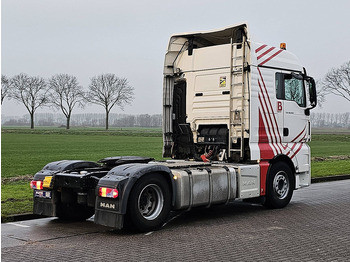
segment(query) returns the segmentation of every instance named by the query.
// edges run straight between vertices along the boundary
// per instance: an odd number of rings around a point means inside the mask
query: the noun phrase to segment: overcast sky
[[[287,50],[296,54],[307,70],[316,79],[322,78],[331,67],[338,67],[350,59],[350,0],[316,1],[297,0],[289,1],[272,1],[252,0],[248,1],[198,0],[179,0],[175,1],[161,0],[150,1],[88,0],[1,0],[1,73],[11,77],[22,72],[35,76],[49,77],[58,73],[68,73],[76,76],[82,86],[87,87],[91,77],[103,73],[114,73],[118,76],[127,78],[135,90],[135,99],[131,106],[125,107],[124,113],[131,114],[149,113],[148,114],[162,113],[162,93],[164,56],[170,35],[176,33],[216,29],[242,22],[248,22],[253,39],[276,46],[281,42],[287,42]],[[328,101],[320,111],[333,112],[350,112],[349,101],[329,97]],[[27,112],[24,106],[13,101],[4,101],[1,114],[12,115],[23,115]],[[104,112],[102,107],[87,106],[83,112]],[[116,108],[111,112],[122,113],[120,109]],[[76,109],[73,113],[82,112]]]

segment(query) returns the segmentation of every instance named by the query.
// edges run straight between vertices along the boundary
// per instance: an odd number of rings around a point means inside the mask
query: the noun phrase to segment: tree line
[[[348,113],[311,113],[310,116],[312,127],[323,128],[350,128],[350,112],[346,112]]]
[[[134,115],[111,113],[109,119],[110,127],[162,127],[162,114],[157,114],[152,115],[146,114]],[[312,127],[321,128],[329,128],[333,127],[342,128],[350,128],[350,112],[344,113],[317,113],[311,112],[310,116]],[[105,115],[100,113],[82,113],[80,114],[72,114],[71,119],[71,126],[80,127],[105,127]],[[35,119],[35,126],[53,126],[65,128],[65,119],[64,115],[55,113],[37,113]],[[2,117],[2,126],[27,126],[30,124],[26,115],[21,117],[5,116]]]
[[[158,127],[158,128],[162,126],[162,114],[156,114],[152,115],[146,114],[135,115],[123,114],[111,113],[109,117],[109,127],[149,127],[151,128]],[[105,127],[105,115],[100,113],[82,113],[80,114],[72,114],[71,119],[71,126],[78,127]],[[55,113],[37,113],[34,121],[35,126],[53,126],[65,128],[65,123],[66,124],[64,115]],[[17,116],[16,117],[10,116],[2,116],[2,126],[29,126],[28,115],[21,116],[23,117]]]
[[[21,73],[10,78],[4,75],[1,76],[1,104],[7,96],[7,98],[16,100],[23,104],[27,110],[30,116],[30,125],[33,130],[35,125],[34,117],[36,110],[41,107],[48,106],[61,110],[66,119],[66,128],[69,129],[73,110],[77,107],[84,107],[85,102],[96,104],[103,107],[105,111],[105,127],[108,131],[109,123],[109,117],[112,107],[117,106],[122,109],[126,104],[130,104],[134,98],[134,88],[130,86],[126,78],[122,78],[118,77],[114,74],[102,74],[91,78],[87,91],[81,86],[75,76],[66,74],[56,74],[48,79],[38,76],[30,76],[24,73]]]

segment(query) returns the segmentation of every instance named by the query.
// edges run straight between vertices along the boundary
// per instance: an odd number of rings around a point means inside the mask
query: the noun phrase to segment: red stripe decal
[[[258,56],[257,58],[258,60],[262,57],[269,53],[270,52],[274,49],[276,48],[274,47],[269,48],[267,51],[266,51]]]
[[[290,142],[295,142],[299,136],[301,136],[304,132],[306,128],[306,125],[303,130]],[[302,140],[305,136],[305,135],[300,139]]]
[[[266,86],[261,73],[260,69],[258,67],[258,70],[260,77],[262,81],[265,92],[267,95],[268,101],[272,112],[271,113],[273,117],[274,123],[271,120],[272,125],[275,124],[274,129],[276,129],[277,134],[279,139],[279,141],[277,141],[277,137],[275,133],[276,139],[277,144],[282,146],[283,149],[285,149],[287,148],[287,144],[286,146],[283,146],[281,136],[279,131],[278,124],[276,119],[274,110],[273,109],[272,104],[270,100]],[[264,93],[261,86],[259,86],[262,92]]]
[[[294,149],[297,144],[298,143],[293,143],[293,145],[290,149],[286,155],[289,156],[290,153],[293,152]]]
[[[256,54],[258,52],[267,46],[267,44],[266,46],[265,44],[261,46],[255,50]]]
[[[261,196],[266,195],[266,182],[267,174],[269,166],[269,162],[264,160],[259,163],[260,169],[260,187],[261,189],[260,194]]]
[[[303,145],[303,143],[300,143],[299,147],[296,151],[291,157],[292,160],[301,149]]]
[[[273,126],[271,127],[272,131],[273,132],[271,132],[269,123],[270,122],[272,126],[273,124],[271,119],[270,112],[266,113],[263,106],[263,101],[261,100],[260,93],[258,97],[261,106],[262,112],[265,117],[265,118],[267,125],[267,130],[271,139],[271,143],[277,153],[282,153],[279,151],[283,151],[278,147],[277,141]],[[268,110],[267,102],[266,101],[264,96],[263,95],[264,104],[267,110]],[[258,79],[258,83],[260,88],[261,89],[260,81]],[[269,122],[268,123],[268,118],[269,120]],[[263,90],[259,90],[261,91]],[[267,142],[269,142],[268,140]],[[277,146],[276,148],[276,144]],[[266,130],[266,127],[265,128]]]
[[[283,51],[282,49],[278,51],[271,56],[267,59],[258,65],[262,65],[266,63],[272,59],[272,58],[276,56]]]
[[[263,121],[260,109],[259,110],[259,137],[258,144],[260,151],[260,155],[261,159],[272,159],[274,156],[273,150],[272,149],[268,142],[269,142],[268,139],[266,132],[266,128]]]

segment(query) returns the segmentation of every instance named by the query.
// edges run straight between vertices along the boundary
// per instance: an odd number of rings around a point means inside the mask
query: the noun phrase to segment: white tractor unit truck
[[[258,201],[270,208],[283,208],[290,202],[294,190],[309,186],[311,182],[310,159],[310,149],[307,143],[310,139],[310,110],[316,106],[316,89],[314,79],[308,75],[295,55],[287,51],[284,43],[279,49],[266,44],[253,42],[250,37],[247,24],[243,23],[218,30],[171,35],[165,58],[163,96],[163,156],[172,159],[164,161],[155,161],[151,158],[128,156],[109,157],[96,162],[72,160],[66,160],[49,163],[35,175],[31,185],[34,191],[34,214],[57,217],[72,220],[84,220],[94,215],[94,223],[120,229],[127,225],[142,231],[157,230],[167,221],[170,211],[189,210],[194,207],[226,204],[234,200],[247,200]]]

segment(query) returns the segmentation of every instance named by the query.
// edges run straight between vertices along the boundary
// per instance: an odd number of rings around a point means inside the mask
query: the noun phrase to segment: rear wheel
[[[291,200],[294,188],[293,179],[293,174],[290,168],[286,163],[282,162],[277,162],[272,165],[269,171],[266,184],[266,200],[264,204],[266,207],[273,208],[282,208],[286,206]]]
[[[151,174],[143,177],[138,180],[130,193],[127,211],[127,223],[138,230],[143,232],[155,230],[161,227],[167,219],[170,211],[171,199],[170,189],[166,179],[158,174]]]

